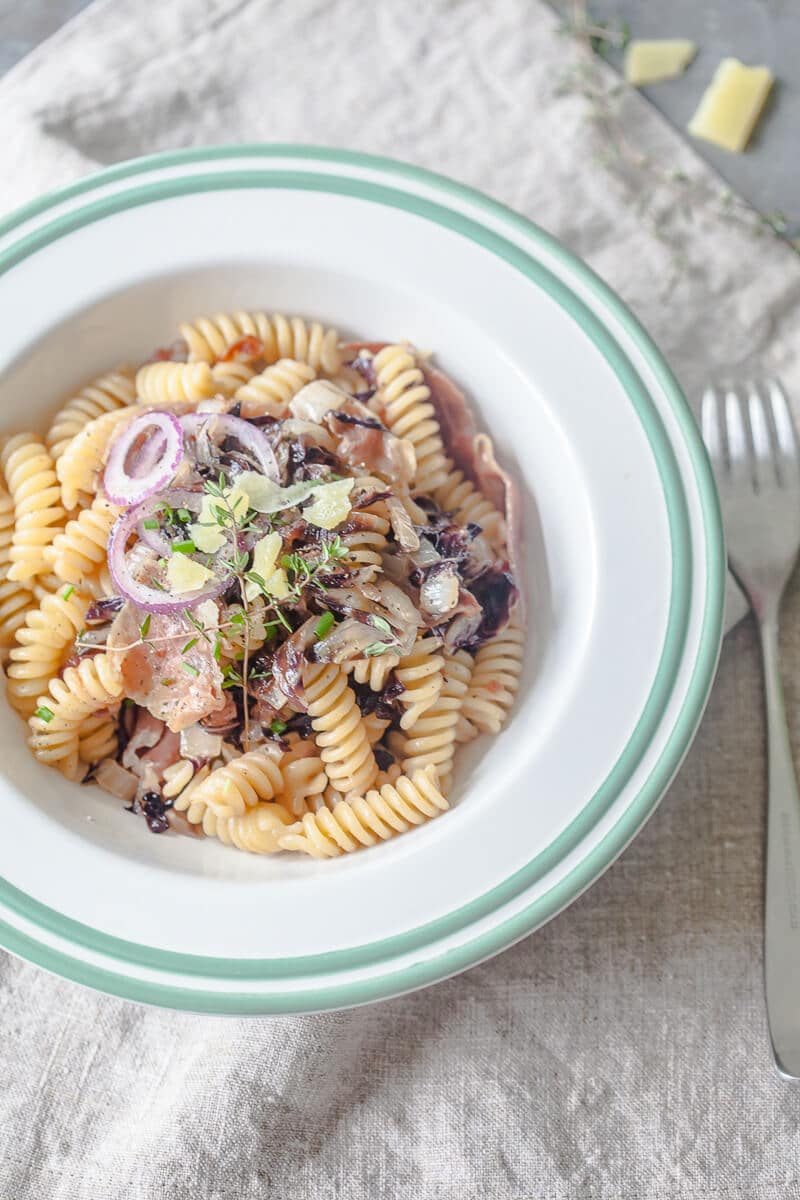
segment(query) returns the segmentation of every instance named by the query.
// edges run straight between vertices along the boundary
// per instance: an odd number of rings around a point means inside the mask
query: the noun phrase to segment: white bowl
[[[614,294],[564,248],[532,224],[474,191],[415,168],[359,155],[297,147],[240,147],[180,152],[123,164],[30,205],[0,225],[2,431],[44,425],[65,392],[119,361],[141,359],[174,337],[178,320],[227,309],[257,307],[318,317],[365,339],[408,339],[425,348],[467,389],[502,458],[524,485],[530,646],[519,700],[507,730],[464,751],[457,776],[456,803],[445,816],[393,842],[325,864],[286,856],[260,860],[213,843],[153,834],[100,790],[69,785],[29,757],[20,720],[6,707],[1,723],[4,835],[0,843],[0,944],[58,973],[122,996],[178,1008],[235,1013],[295,1012],[347,1006],[411,990],[454,973],[505,948],[569,904],[607,867],[651,814],[692,740],[710,688],[719,649],[724,581],[723,541],[713,481],[688,406],[655,346]]]

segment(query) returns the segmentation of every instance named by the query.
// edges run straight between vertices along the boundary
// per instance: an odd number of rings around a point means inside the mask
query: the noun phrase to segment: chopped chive
[[[219,661],[221,657],[222,641],[219,633],[217,633],[213,650],[213,656],[216,661]]]
[[[189,522],[191,514],[187,509],[183,508],[179,508],[177,511],[177,515],[180,521],[184,523]]]
[[[146,638],[150,628],[151,622],[151,614],[148,613],[140,626],[140,634],[143,639]]]
[[[157,530],[159,527],[159,521],[155,518],[146,518],[143,523],[144,528],[151,530]]]
[[[74,593],[75,589],[73,585],[68,585],[62,593],[62,598],[66,600]]]
[[[181,665],[184,671],[196,677],[201,673],[197,667],[187,662],[183,662]]]
[[[321,638],[327,634],[336,622],[333,615],[329,610],[321,615],[315,626],[314,631],[316,637]]]
[[[194,637],[187,642],[183,647],[180,654],[185,655],[191,649],[199,642],[199,637]]]
[[[54,714],[52,710],[47,706],[41,705],[35,709],[35,716],[48,723],[52,721]]]
[[[287,725],[283,720],[275,719],[269,724],[270,731],[280,736],[287,729]]]
[[[195,543],[191,540],[187,540],[173,543],[172,548],[174,552],[185,554],[190,554],[196,552],[196,548]]]

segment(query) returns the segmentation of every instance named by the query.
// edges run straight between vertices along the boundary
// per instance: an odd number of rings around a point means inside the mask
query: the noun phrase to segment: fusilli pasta
[[[110,532],[121,511],[102,496],[97,496],[89,507],[81,511],[77,518],[70,520],[64,529],[55,536],[52,546],[48,548],[47,558],[59,580],[82,589],[96,592],[96,580],[107,564],[107,549]]]
[[[112,442],[117,433],[131,422],[136,414],[136,406],[126,406],[103,415],[88,422],[80,432],[74,436],[63,451],[56,465],[56,473],[61,486],[61,497],[64,508],[71,511],[80,505],[90,504],[98,485],[98,479]]]
[[[132,378],[120,370],[100,377],[84,387],[79,393],[68,401],[56,415],[44,440],[55,463],[74,436],[82,430],[88,422],[104,414],[134,403],[136,396]]]
[[[279,314],[240,311],[232,313],[199,318],[193,323],[180,325],[180,333],[188,345],[190,361],[211,363],[224,356],[230,348],[244,337],[257,337],[263,346],[263,359],[268,365],[282,358],[299,360],[326,374],[335,375],[341,364],[338,334],[332,329],[325,330],[319,323],[308,324],[299,317],[286,318]]]
[[[214,770],[192,793],[192,803],[203,803],[219,818],[242,816],[246,809],[261,801],[270,800],[281,793],[284,783],[279,766],[275,759],[256,749]]]
[[[394,674],[403,688],[399,700],[406,710],[400,720],[402,730],[412,730],[419,719],[437,700],[442,688],[444,659],[437,653],[440,643],[436,638],[422,637],[417,640],[410,654],[401,657]]]
[[[316,378],[316,371],[310,364],[290,359],[282,359],[267,367],[262,373],[253,376],[236,391],[233,399],[241,405],[241,414],[248,419],[265,415],[280,417],[286,415],[289,403],[295,394],[308,383]]]
[[[53,468],[52,460],[40,438],[33,434],[23,433],[10,438],[3,447],[0,457],[9,491],[14,502],[15,524],[9,558],[8,580],[26,582],[47,570],[46,550],[66,516],[60,502],[60,491]]]
[[[65,668],[62,678],[51,679],[47,693],[40,697],[36,711],[29,719],[30,734],[28,743],[37,760],[59,769],[70,778],[79,778],[82,772],[79,762],[79,746],[80,728],[87,715],[113,705],[122,695],[123,681],[118,669],[107,654],[102,653],[94,657],[85,659],[78,666]]]
[[[463,714],[480,732],[497,734],[505,723],[519,687],[525,643],[524,633],[516,623],[512,622],[477,651],[473,675],[463,706]]]
[[[394,784],[386,783],[378,790],[337,803],[332,812],[325,807],[314,813],[308,813],[278,838],[280,849],[302,852],[316,858],[333,857],[392,838],[438,815],[449,807],[437,786],[435,768],[431,766],[411,777],[401,776]]]
[[[443,686],[435,702],[415,723],[412,734],[394,734],[389,740],[390,749],[400,760],[403,771],[409,775],[430,765],[436,768],[438,780],[443,792],[448,790],[454,755],[459,714],[466,696],[473,668],[473,659],[463,650],[444,657]]]
[[[118,745],[117,722],[108,712],[100,712],[84,719],[78,729],[78,749],[80,761],[88,765],[93,765],[99,762],[116,756]]]
[[[67,596],[59,592],[45,597],[38,607],[28,612],[24,623],[16,632],[16,645],[10,651],[10,661],[7,667],[7,692],[11,704],[19,713],[27,717],[36,709],[37,700],[69,654],[78,631],[83,626],[89,601],[76,590]]]
[[[151,407],[162,407],[186,403],[195,403],[213,396],[217,389],[211,368],[205,363],[154,362],[141,367],[136,373],[135,386],[138,399],[141,404]]]
[[[360,793],[367,789],[374,780],[378,769],[354,695],[347,683],[347,674],[339,667],[332,664],[306,667],[304,674],[304,685],[312,727],[328,777],[333,785],[346,794],[351,792]]]
[[[446,455],[428,386],[411,350],[405,345],[390,345],[379,351],[374,360],[374,365],[385,423],[397,437],[406,438],[413,444],[417,461],[415,484],[417,492],[433,493],[445,484],[452,466]]]

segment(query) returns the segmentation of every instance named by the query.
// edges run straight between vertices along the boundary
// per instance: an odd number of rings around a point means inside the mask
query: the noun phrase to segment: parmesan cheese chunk
[[[303,511],[303,516],[308,523],[326,530],[331,530],[347,519],[351,510],[349,495],[355,482],[351,477],[319,486],[315,491],[315,501]]]
[[[721,61],[687,128],[693,136],[702,138],[733,152],[741,152],[746,146],[775,79],[768,67],[747,67],[737,60],[730,58]]]
[[[190,534],[199,552],[211,554],[216,553],[224,544],[231,527],[229,516],[231,510],[237,522],[241,522],[246,515],[248,506],[248,495],[239,487],[235,485],[224,491],[225,501],[206,493],[203,497],[198,520],[190,526]],[[217,511],[221,509],[226,515],[226,521],[222,524],[217,518]]]
[[[282,547],[282,540],[280,534],[274,531],[259,540],[254,546],[251,571],[256,574],[268,584],[276,570],[277,559]],[[245,594],[248,601],[254,600],[260,591],[260,585],[251,579],[245,582]]]
[[[184,554],[174,552],[167,561],[166,572],[171,591],[177,594],[182,594],[195,591],[204,586],[213,576],[213,572]]]
[[[627,82],[638,87],[675,78],[683,72],[694,57],[697,51],[696,43],[685,39],[662,39],[658,40],[632,40],[625,51],[624,71]]]

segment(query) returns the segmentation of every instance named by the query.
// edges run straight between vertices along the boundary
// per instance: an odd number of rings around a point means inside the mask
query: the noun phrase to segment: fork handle
[[[765,684],[768,750],[768,791],[764,953],[767,1012],[771,1041],[778,1071],[786,1079],[800,1080],[800,798],[788,730],[779,665],[777,605],[775,611],[766,614],[760,622]]]

